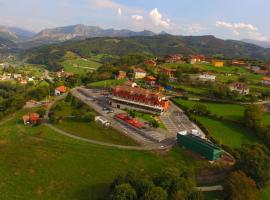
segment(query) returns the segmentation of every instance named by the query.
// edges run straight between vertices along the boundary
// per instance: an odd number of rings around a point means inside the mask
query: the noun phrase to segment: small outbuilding
[[[55,91],[55,96],[58,96],[67,92],[67,87],[63,86],[60,86],[56,88]]]
[[[41,118],[40,119],[40,115],[37,113],[27,113],[29,114],[25,114],[23,117],[23,121],[25,125],[34,125],[39,123]]]

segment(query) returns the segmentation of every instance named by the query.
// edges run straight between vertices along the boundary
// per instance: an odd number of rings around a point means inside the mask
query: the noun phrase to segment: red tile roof
[[[67,87],[63,86],[60,86],[56,88],[56,90],[62,93],[65,93],[67,91]]]

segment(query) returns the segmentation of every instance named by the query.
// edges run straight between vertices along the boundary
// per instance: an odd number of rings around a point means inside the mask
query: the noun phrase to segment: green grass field
[[[86,60],[85,58],[85,60],[81,58],[75,58],[77,59],[66,60],[63,62],[62,63],[63,66],[65,71],[75,73],[84,73],[88,71],[90,71],[97,70],[101,65],[102,64],[98,62],[93,60],[88,59]]]
[[[202,102],[198,101],[193,101],[181,99],[175,99],[176,102],[183,106],[191,109],[194,105],[199,103],[200,104],[205,105],[210,112],[219,116],[222,116],[227,119],[232,120],[242,120],[245,108],[244,106],[235,104],[231,104],[215,103]]]
[[[57,124],[55,126],[62,130],[63,130],[71,134],[85,138],[108,143],[124,145],[129,146],[133,146],[138,145],[137,143],[127,136],[114,129],[110,128],[106,128],[99,124],[93,121],[94,122],[81,122],[76,120],[72,118],[66,118],[64,117],[71,116],[74,110],[78,110],[69,105],[68,103],[63,102],[59,105],[61,105],[61,110],[56,110],[54,111],[56,116],[60,116],[64,118],[65,119],[62,120]],[[82,111],[86,109],[81,107]]]
[[[93,200],[102,198],[108,190],[108,186],[117,175],[131,170],[135,170],[152,173],[158,172],[165,167],[182,167],[184,166],[197,169],[210,166],[207,161],[197,161],[184,153],[182,149],[177,147],[172,150],[169,154],[161,156],[150,152],[134,151],[113,149],[87,143],[68,138],[52,131],[45,126],[41,125],[37,127],[25,127],[21,121],[21,116],[25,111],[18,113],[14,119],[0,126],[0,152],[2,156],[0,158],[1,199],[9,200],[18,199],[33,199],[56,200],[62,199],[69,200],[73,199],[84,200],[89,199]]]
[[[252,134],[252,132],[244,127],[237,124],[211,119],[207,117],[200,116],[196,116],[196,118],[203,126],[207,128],[211,136],[215,139],[221,144],[225,145],[231,148],[238,148],[242,146],[242,144],[250,144],[259,143],[259,141],[256,136]]]

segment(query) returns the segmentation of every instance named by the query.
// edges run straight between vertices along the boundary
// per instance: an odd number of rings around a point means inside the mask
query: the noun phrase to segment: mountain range
[[[0,26],[0,38],[12,41],[12,42],[17,43],[19,47],[26,48],[34,47],[39,45],[56,43],[71,40],[82,40],[87,38],[100,37],[121,37],[144,36],[152,36],[157,34],[150,31],[145,30],[145,31],[138,32],[122,29],[124,30],[108,29],[103,29],[97,26],[87,26],[80,24],[76,25],[46,29],[43,30],[38,33],[36,33],[19,28],[12,27]]]
[[[128,53],[133,53],[142,52],[154,55],[161,55],[175,53],[192,54],[201,53],[206,55],[221,54],[227,57],[247,57],[251,58],[269,60],[270,56],[270,49],[264,48],[254,41],[247,41],[225,40],[219,39],[213,36],[174,36],[163,32],[159,34],[149,31],[136,32],[129,30],[103,29],[96,26],[87,26],[79,24],[77,25],[45,29],[37,33],[36,33],[19,28],[0,26],[0,46],[1,52],[15,50],[19,51],[44,45],[52,45],[52,48],[56,48],[54,44],[58,44],[58,48],[63,49],[69,48],[72,50],[77,48],[79,53],[84,54],[83,52],[96,52],[107,53],[117,55],[122,55]],[[35,50],[37,51],[43,48],[42,47]]]

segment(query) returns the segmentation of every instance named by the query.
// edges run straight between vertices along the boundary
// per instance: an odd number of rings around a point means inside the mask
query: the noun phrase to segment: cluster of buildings
[[[34,81],[34,77],[23,76],[22,74],[16,74],[6,73],[2,73],[4,74],[0,75],[0,81],[11,81],[13,80],[18,82],[22,84],[28,84],[26,83],[30,82]]]

